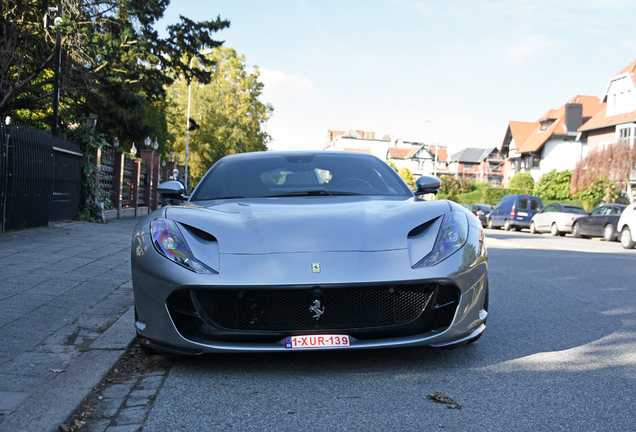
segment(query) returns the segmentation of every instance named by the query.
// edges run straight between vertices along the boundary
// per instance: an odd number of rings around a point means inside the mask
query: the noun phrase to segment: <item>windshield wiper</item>
[[[338,191],[314,190],[308,190],[306,191],[291,191],[283,193],[263,196],[264,198],[277,197],[284,197],[307,196],[333,196],[340,195],[338,196],[349,195],[362,195],[364,194],[350,192]]]

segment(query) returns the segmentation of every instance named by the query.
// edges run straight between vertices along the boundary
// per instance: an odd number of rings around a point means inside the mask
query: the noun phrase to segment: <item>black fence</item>
[[[72,219],[76,217],[79,208],[81,187],[81,155],[79,145],[53,136],[49,133],[34,129],[13,121],[8,124],[0,123],[0,204],[0,231],[15,230],[47,225],[52,222]]]

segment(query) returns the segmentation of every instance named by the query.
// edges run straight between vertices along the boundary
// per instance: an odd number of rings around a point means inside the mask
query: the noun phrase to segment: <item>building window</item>
[[[547,130],[554,122],[554,120],[545,120],[541,122],[541,126],[540,130],[543,131]]]

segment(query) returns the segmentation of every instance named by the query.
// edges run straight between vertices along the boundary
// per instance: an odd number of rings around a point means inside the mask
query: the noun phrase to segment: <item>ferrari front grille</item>
[[[339,330],[384,327],[409,323],[417,319],[426,308],[435,290],[435,285],[418,284],[414,285],[369,286],[318,288],[238,289],[193,289],[190,295],[196,310],[203,320],[214,326],[228,330],[249,331],[294,331],[338,329]]]

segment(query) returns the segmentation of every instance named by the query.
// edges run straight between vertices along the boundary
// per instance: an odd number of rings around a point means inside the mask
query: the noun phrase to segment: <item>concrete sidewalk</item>
[[[0,431],[55,431],[81,403],[117,361],[134,337],[132,304],[133,298],[130,265],[130,250],[132,230],[139,219],[121,219],[105,224],[74,222],[20,232],[0,234]]]

